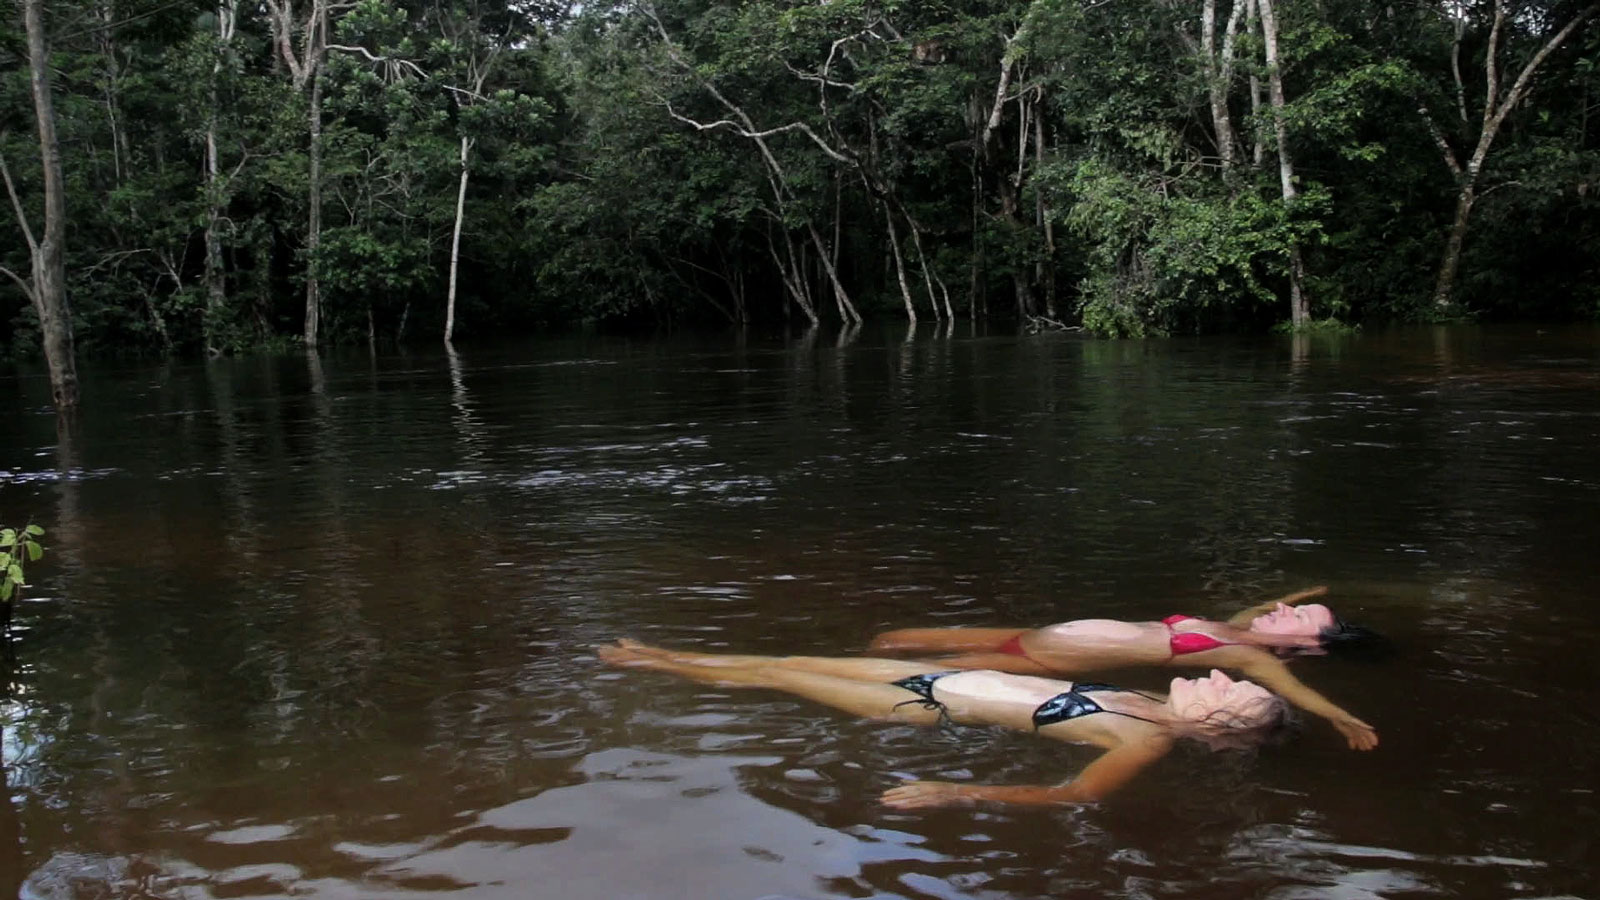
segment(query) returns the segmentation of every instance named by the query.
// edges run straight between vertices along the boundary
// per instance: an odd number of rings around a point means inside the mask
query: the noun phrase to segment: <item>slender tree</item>
[[[1433,294],[1434,304],[1442,309],[1452,304],[1464,242],[1486,159],[1509,114],[1528,97],[1540,66],[1600,9],[1600,3],[1592,3],[1582,8],[1563,26],[1551,33],[1524,64],[1509,88],[1502,84],[1499,58],[1511,14],[1508,0],[1491,0],[1493,7],[1492,23],[1484,53],[1484,92],[1480,126],[1471,151],[1464,164],[1425,104],[1419,110],[1456,184],[1455,209],[1439,268]],[[1461,22],[1457,19],[1457,39],[1452,44],[1452,66],[1457,86],[1457,101],[1462,124],[1468,124],[1466,97],[1459,66]],[[1450,15],[1464,16],[1466,10],[1453,10]]]
[[[76,407],[79,400],[71,310],[68,301],[65,269],[63,260],[66,224],[66,201],[43,13],[43,0],[24,0],[24,17],[28,48],[31,90],[36,119],[43,179],[43,206],[42,229],[36,240],[4,159],[0,156],[0,171],[30,255],[31,279],[24,279],[7,268],[3,271],[26,292],[38,316],[54,406],[63,413]]]
[[[208,106],[205,133],[205,167],[206,223],[204,232],[206,301],[203,330],[206,352],[217,356],[221,351],[221,323],[227,316],[227,292],[223,258],[222,234],[226,196],[226,178],[219,164],[219,121],[221,114],[220,83],[227,55],[231,50],[237,28],[238,0],[219,0],[215,8],[215,27],[212,64],[207,89]]]
[[[308,92],[307,123],[308,147],[305,311],[302,338],[307,347],[318,345],[321,314],[321,291],[316,266],[322,237],[323,137],[323,114],[324,70],[330,36],[330,13],[350,8],[350,3],[336,3],[332,0],[309,0],[297,11],[294,0],[266,0],[272,26],[274,43],[296,89]]]
[[[1285,206],[1292,210],[1298,195],[1295,172],[1289,147],[1285,108],[1287,103],[1283,86],[1278,43],[1279,32],[1272,0],[1258,0],[1265,53],[1269,95],[1277,147],[1281,194]],[[1309,303],[1304,286],[1305,274],[1299,243],[1291,239],[1288,248],[1290,267],[1290,298],[1291,324],[1298,329],[1309,321]]]

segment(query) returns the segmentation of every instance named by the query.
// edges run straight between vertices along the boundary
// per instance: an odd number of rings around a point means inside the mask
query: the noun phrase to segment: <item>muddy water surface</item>
[[[582,341],[433,353],[87,367],[81,427],[59,441],[40,378],[0,376],[0,518],[44,524],[49,550],[22,609],[2,727],[8,805],[0,808],[0,895],[45,898],[838,898],[1585,897],[1600,876],[1596,649],[1600,639],[1600,331],[1418,330],[1309,341],[1206,339],[1137,343],[963,335],[797,340]],[[1323,582],[1337,611],[1392,635],[1402,651],[1388,662],[1297,661],[1301,677],[1379,727],[1382,747],[1357,755],[1320,722],[1253,758],[1181,751],[1101,808],[888,812],[874,798],[904,777],[1036,784],[1066,778],[1093,754],[1022,735],[863,723],[774,693],[729,691],[599,668],[587,647],[625,634],[681,647],[763,653],[854,653],[885,627],[1045,623],[1078,617],[1222,616],[1249,602]],[[1116,680],[1158,688],[1171,673],[1124,672]]]

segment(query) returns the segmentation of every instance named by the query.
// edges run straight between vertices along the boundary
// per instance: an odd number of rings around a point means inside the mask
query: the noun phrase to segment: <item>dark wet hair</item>
[[[1366,627],[1345,622],[1335,617],[1333,625],[1320,631],[1318,635],[1320,646],[1325,653],[1346,658],[1368,661],[1380,660],[1389,656],[1394,652],[1393,643],[1379,633]]]

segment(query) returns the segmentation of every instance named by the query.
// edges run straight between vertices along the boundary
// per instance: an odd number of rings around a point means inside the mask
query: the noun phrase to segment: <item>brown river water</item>
[[[60,439],[37,373],[0,373],[0,520],[43,524],[47,552],[17,613],[1,741],[7,802],[0,810],[0,896],[34,898],[488,898],[752,900],[759,898],[1535,898],[1600,896],[1600,678],[1600,329],[1455,328],[1328,337],[1099,342],[1072,336],[974,336],[957,329],[800,339],[589,339],[440,351],[86,366],[82,421]],[[1381,747],[1357,754],[1319,720],[1255,755],[1178,751],[1108,802],[1088,808],[888,811],[877,794],[911,777],[1021,784],[1064,781],[1095,753],[1023,734],[865,722],[774,692],[716,688],[598,666],[590,647],[623,635],[690,649],[856,655],[877,630],[905,626],[1038,624],[1083,617],[1226,616],[1246,603],[1323,583],[1336,612],[1390,635],[1399,652],[1387,661],[1299,660],[1298,675],[1378,728]],[[1104,679],[1160,689],[1173,672],[1130,670]]]

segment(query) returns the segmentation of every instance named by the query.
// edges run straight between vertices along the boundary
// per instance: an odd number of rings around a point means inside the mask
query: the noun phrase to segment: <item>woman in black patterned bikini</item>
[[[988,670],[936,671],[925,663],[870,658],[770,657],[673,651],[624,640],[597,650],[608,665],[665,672],[714,685],[776,689],[867,718],[927,725],[950,721],[960,724],[997,726],[1032,732],[1056,740],[1097,745],[1106,751],[1069,782],[1053,786],[1011,786],[915,781],[887,790],[881,798],[886,805],[902,809],[986,802],[1041,805],[1095,802],[1111,793],[1168,752],[1177,738],[1191,738],[1217,748],[1257,745],[1284,725],[1287,704],[1256,684],[1232,680],[1218,670],[1203,678],[1174,678],[1166,697],[1087,682],[1073,682]]]

